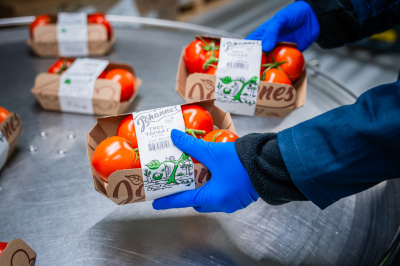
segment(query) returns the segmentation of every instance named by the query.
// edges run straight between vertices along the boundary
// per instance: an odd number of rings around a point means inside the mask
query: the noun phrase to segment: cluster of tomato
[[[107,183],[109,175],[118,170],[139,168],[141,167],[136,133],[132,114],[128,115],[118,124],[116,136],[112,136],[102,141],[96,148],[93,154],[92,161],[93,168],[99,178]],[[210,113],[202,106],[194,104],[190,104],[181,106],[184,119],[185,127],[185,132],[191,136],[212,142],[233,142],[239,137],[229,131],[223,129],[213,130],[213,119]],[[194,164],[199,162],[192,158]]]
[[[112,29],[111,25],[107,19],[106,19],[104,14],[100,13],[93,13],[87,15],[87,21],[88,23],[97,24],[101,24],[105,26],[107,30],[108,41],[109,39],[110,41],[112,34]],[[33,30],[38,26],[43,26],[51,23],[55,23],[56,22],[56,18],[54,18],[48,15],[40,15],[35,18],[35,19],[30,25],[30,35],[32,39],[33,37]]]
[[[301,52],[292,45],[288,44],[280,44],[273,49],[270,53],[263,53],[261,59],[260,80],[273,83],[290,84],[299,78],[303,71],[305,66],[305,61]],[[184,59],[186,67],[189,73],[202,73],[214,75],[218,66],[219,54],[219,48],[220,44],[219,40],[211,38],[205,38],[198,36],[195,40],[188,45],[185,51]]]
[[[0,125],[10,114],[10,112],[6,109],[5,108],[0,106]]]
[[[124,69],[119,68],[115,68],[107,71],[105,70],[100,74],[98,78],[112,80],[119,83],[121,86],[121,93],[120,100],[121,102],[129,100],[134,93],[135,89],[135,79],[134,75],[130,72]],[[67,59],[58,59],[48,70],[49,73],[57,74],[61,74],[66,71],[66,70],[73,62],[73,60]]]

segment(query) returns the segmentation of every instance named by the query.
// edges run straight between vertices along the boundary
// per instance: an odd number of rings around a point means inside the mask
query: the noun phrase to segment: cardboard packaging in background
[[[9,145],[9,149],[7,159],[9,159],[15,149],[16,149],[19,138],[23,128],[21,120],[18,114],[13,112],[11,112],[9,116],[1,123],[0,124],[0,130],[3,134],[7,141]]]
[[[136,77],[135,73],[133,68],[127,64],[115,63],[110,62],[105,70],[108,71],[112,69],[119,68],[127,70],[135,76],[134,93],[130,99],[120,103],[121,85],[117,82],[110,80],[98,78],[95,83],[95,87],[93,97],[93,109],[95,115],[114,115],[122,113],[126,111],[134,100],[142,83],[141,79]],[[61,75],[48,73],[41,73],[36,77],[34,86],[31,90],[31,92],[36,98],[43,109],[53,111],[61,111],[60,103],[58,94]]]
[[[260,81],[255,111],[254,116],[263,116],[268,117],[283,118],[296,109],[304,105],[306,96],[306,88],[307,82],[306,75],[306,71],[304,70],[300,77],[293,83],[293,87],[286,84],[280,84]],[[184,59],[185,51],[186,47],[183,47],[180,57],[177,74],[176,91],[186,102],[196,101],[210,99],[214,99],[216,76],[202,73],[195,73],[191,74],[187,71]]]
[[[94,0],[34,0],[36,1],[28,0],[0,0],[0,18],[12,17],[21,16],[27,16],[38,15],[46,13],[71,12],[75,12],[84,10],[88,10],[105,13],[108,10],[118,2],[118,0],[104,0],[100,1]]]
[[[57,26],[54,22],[50,24],[35,27],[33,31],[33,36],[27,39],[27,44],[36,55],[43,57],[55,57],[59,56],[58,50],[57,33]],[[107,54],[111,49],[115,41],[115,37],[114,30],[112,35],[108,41],[107,29],[103,24],[88,23],[87,27],[88,35],[88,49],[89,53],[88,56],[99,56]],[[52,19],[56,20],[57,15],[49,15]]]
[[[174,20],[175,20],[178,14],[178,4],[177,0],[134,0],[134,2],[141,16],[146,17],[155,17],[163,19]]]
[[[14,266],[34,266],[36,261],[36,254],[34,250],[27,244],[21,239],[17,238],[10,241],[7,245],[3,252],[0,256],[0,265],[9,266],[7,265]]]
[[[111,174],[108,179],[108,183],[103,182],[96,174],[92,166],[92,159],[94,151],[99,144],[106,138],[116,135],[117,129],[119,124],[122,119],[132,113],[119,115],[97,118],[97,123],[90,132],[86,135],[86,142],[89,161],[90,166],[95,189],[97,191],[119,205],[146,201],[143,181],[142,168],[119,170]],[[214,100],[207,100],[194,103],[202,106],[209,111],[213,118],[214,124],[214,129],[227,129],[235,134],[235,129],[230,114],[223,111],[214,105]],[[195,187],[199,188],[211,179],[211,174],[205,166],[199,163],[196,163],[193,170],[195,174]]]

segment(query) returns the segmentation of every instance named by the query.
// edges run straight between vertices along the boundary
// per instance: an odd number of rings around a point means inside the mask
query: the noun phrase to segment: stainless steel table
[[[24,43],[29,33],[26,27],[5,27],[0,29],[0,105],[18,113],[21,117],[24,127],[17,149],[0,173],[0,241],[9,241],[14,238],[21,238],[37,252],[37,265],[148,265],[161,264],[184,265],[359,265],[372,264],[380,259],[395,235],[400,221],[400,180],[384,182],[362,193],[344,199],[322,211],[309,202],[295,202],[280,206],[270,206],[261,200],[234,214],[200,214],[191,209],[154,211],[150,202],[118,206],[94,190],[85,148],[85,135],[96,122],[94,116],[43,111],[30,92],[36,75],[46,70],[55,60],[35,57]],[[104,57],[109,60],[131,64],[143,81],[143,85],[130,111],[185,103],[174,91],[178,58],[183,46],[193,40],[196,28],[187,26],[186,30],[169,28],[143,26],[126,21],[115,28],[117,41],[111,53]],[[251,132],[277,132],[336,107],[355,102],[354,97],[319,75],[314,77],[309,70],[307,99],[305,106],[295,111],[284,119],[232,116],[239,137]],[[29,145],[37,146],[37,152],[29,152]],[[209,29],[201,28],[203,32]]]

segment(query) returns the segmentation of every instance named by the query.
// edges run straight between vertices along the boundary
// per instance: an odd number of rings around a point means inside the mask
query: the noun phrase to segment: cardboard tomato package
[[[87,150],[95,189],[102,194],[118,204],[125,204],[152,200],[154,196],[152,191],[164,191],[180,187],[193,186],[193,189],[201,186],[210,179],[211,175],[207,168],[200,163],[193,162],[188,155],[179,151],[174,155],[163,156],[156,158],[148,157],[150,152],[161,151],[171,147],[170,131],[167,127],[178,117],[181,121],[181,129],[194,137],[207,136],[209,119],[204,125],[186,124],[182,116],[182,110],[194,108],[203,109],[211,115],[213,125],[211,130],[224,129],[235,132],[230,115],[221,110],[213,104],[215,100],[209,100],[178,106],[166,107],[120,115],[98,118],[97,123],[87,136]],[[112,164],[120,168],[111,173],[103,171],[102,168],[109,168],[105,165],[99,168],[99,162],[107,160],[119,160],[118,153],[125,153],[130,154],[124,157],[125,162]],[[105,159],[104,152],[106,148],[101,147],[104,143],[113,148],[116,152]],[[134,165],[136,159],[134,155],[140,155],[140,166]],[[129,129],[133,119],[137,123],[135,130]],[[103,158],[95,153],[100,146]],[[197,127],[195,132],[192,127]],[[115,140],[119,144],[113,144]],[[160,122],[167,124],[156,124]],[[127,165],[121,168],[122,164]]]
[[[98,13],[89,14],[81,13],[60,13],[58,14],[43,14],[35,17],[34,21],[30,24],[29,33],[29,37],[27,41],[28,45],[35,54],[45,57],[54,56],[95,56],[103,55],[109,52],[115,40],[115,36],[113,32],[112,26],[103,13]]]
[[[121,113],[127,110],[135,98],[138,92],[142,82],[135,74],[134,69],[130,66],[126,64],[111,62],[105,60],[91,59],[60,58],[53,63],[49,68],[47,73],[41,73],[36,77],[34,86],[31,91],[44,110],[71,112],[85,114],[110,115]],[[85,79],[80,77],[85,70],[94,77]],[[81,66],[75,66],[77,62]],[[93,70],[88,68],[93,66]]]
[[[216,104],[223,110],[236,114],[282,118],[294,110],[304,105],[306,93],[306,82],[305,63],[301,52],[297,50],[295,44],[281,43],[269,54],[261,53],[257,56],[248,56],[246,48],[241,49],[237,47],[248,45],[252,40],[221,39],[202,36],[195,41],[203,43],[201,47],[206,47],[204,41],[208,43],[214,40],[215,45],[210,48],[215,56],[202,61],[198,60],[202,66],[193,71],[190,66],[188,58],[192,54],[188,48],[193,44],[183,48],[178,66],[176,90],[187,102],[206,99],[217,99]],[[240,74],[246,72],[254,74],[246,77]],[[257,63],[260,67],[251,70]],[[236,48],[235,52],[228,53]],[[202,53],[208,52],[203,49]]]

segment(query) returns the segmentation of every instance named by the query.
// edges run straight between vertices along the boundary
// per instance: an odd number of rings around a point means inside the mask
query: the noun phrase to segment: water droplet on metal
[[[67,153],[67,150],[63,148],[59,148],[61,149],[58,149],[57,153],[60,155],[63,155]]]
[[[76,137],[76,136],[73,132],[69,132],[67,135],[67,139],[75,139]]]
[[[28,147],[28,151],[31,153],[35,153],[38,149],[38,147],[34,145],[29,145]]]
[[[40,135],[41,138],[45,138],[48,137],[48,133],[44,131],[41,131],[39,135]]]

